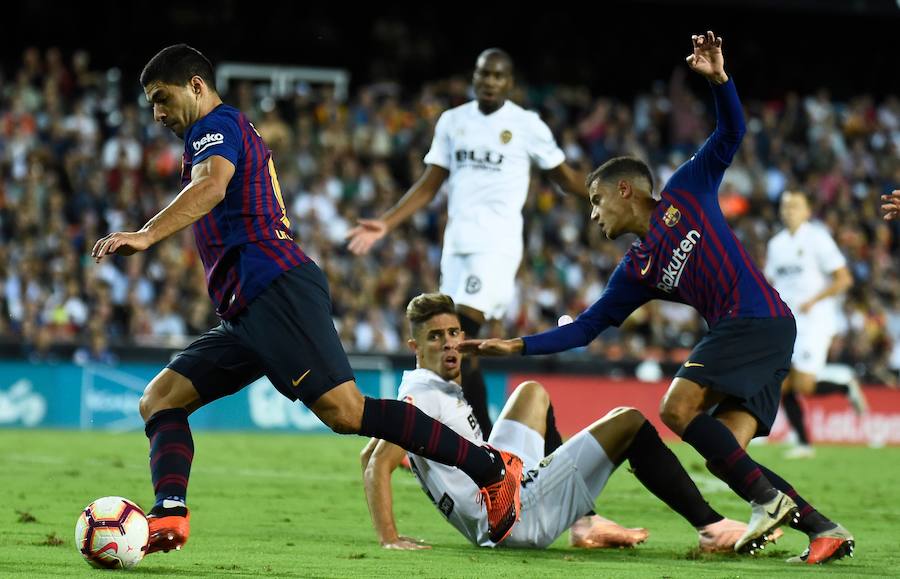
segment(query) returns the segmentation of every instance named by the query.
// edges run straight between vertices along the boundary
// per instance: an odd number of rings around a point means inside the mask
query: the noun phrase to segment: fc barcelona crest
[[[500,137],[502,144],[507,144],[511,141],[512,137],[512,133],[508,130],[505,130],[501,132]]]
[[[680,220],[681,216],[681,212],[672,204],[667,210],[663,218],[664,223],[669,227],[674,227]]]

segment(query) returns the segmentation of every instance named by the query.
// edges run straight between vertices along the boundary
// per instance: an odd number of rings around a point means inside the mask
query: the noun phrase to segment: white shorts
[[[587,431],[575,435],[550,455],[543,457],[544,439],[538,432],[521,423],[501,418],[494,426],[489,441],[492,446],[518,455],[523,460],[523,478],[521,496],[521,517],[502,546],[523,548],[544,548],[549,546],[577,520],[594,508],[594,503],[615,468],[596,439]]]
[[[818,324],[807,316],[797,315],[797,333],[792,360],[792,367],[798,371],[814,375],[818,375],[826,365],[828,353],[834,336],[832,326],[828,325]]]
[[[501,319],[515,296],[515,277],[522,257],[493,253],[459,254],[444,252],[441,259],[441,273],[440,292],[452,297],[457,305],[464,305],[484,313],[487,319]]]

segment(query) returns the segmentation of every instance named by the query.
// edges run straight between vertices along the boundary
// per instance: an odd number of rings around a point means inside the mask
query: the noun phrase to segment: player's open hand
[[[693,52],[686,59],[691,69],[705,77],[709,80],[718,84],[726,82],[728,78],[724,71],[724,59],[722,49],[722,37],[716,37],[712,31],[707,31],[706,35],[693,35],[691,38],[693,46]]]
[[[139,231],[135,232],[114,232],[98,240],[92,250],[91,255],[98,264],[104,256],[114,254],[125,256],[131,255],[139,251],[144,251],[152,244],[150,238],[149,233],[145,231]]]
[[[422,540],[404,536],[401,536],[392,541],[386,541],[382,543],[383,548],[387,549],[402,550],[422,550],[433,548]]]
[[[376,219],[358,219],[358,225],[346,233],[349,241],[348,247],[353,254],[358,255],[364,255],[368,253],[373,245],[379,240],[387,234],[387,225],[384,221]]]
[[[490,338],[492,339],[479,339],[465,340],[459,343],[457,348],[460,352],[470,354],[492,356],[507,356],[517,354],[521,352],[524,344],[520,338],[508,339]]]
[[[884,214],[883,217],[886,221],[890,221],[900,218],[900,189],[892,191],[890,195],[882,195],[881,197],[882,203],[881,208]]]

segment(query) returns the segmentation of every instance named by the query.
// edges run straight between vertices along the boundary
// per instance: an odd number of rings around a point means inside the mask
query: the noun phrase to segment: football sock
[[[804,420],[804,412],[795,393],[789,392],[783,395],[782,402],[788,421],[793,429],[796,433],[800,444],[805,445],[809,445],[809,439]]]
[[[725,518],[713,509],[702,496],[695,484],[671,450],[663,443],[654,427],[649,421],[645,421],[622,456],[630,461],[631,470],[637,479],[652,493],[697,528],[720,521]]]
[[[154,414],[145,424],[145,433],[150,442],[150,461],[151,477],[156,497],[155,506],[163,507],[164,501],[176,501],[185,504],[189,476],[194,452],[194,447],[190,428],[188,422],[188,413],[184,408],[162,410]]]
[[[846,395],[849,391],[849,387],[847,385],[828,381],[818,381],[815,386],[815,395],[824,395],[834,393],[841,393]]]
[[[546,424],[544,440],[544,456],[548,456],[561,446],[563,442],[559,431],[556,425],[554,410],[552,403],[548,407],[546,419]]]
[[[498,453],[470,442],[442,423],[433,419],[413,405],[397,400],[365,398],[360,435],[386,440],[422,457],[451,466],[456,466],[464,472],[481,488],[502,479],[503,465]]]
[[[685,429],[682,439],[698,451],[710,463],[710,471],[720,477],[741,496],[759,503],[768,502],[777,495],[777,491],[764,475],[759,467],[740,446],[731,431],[722,422],[702,412]]]

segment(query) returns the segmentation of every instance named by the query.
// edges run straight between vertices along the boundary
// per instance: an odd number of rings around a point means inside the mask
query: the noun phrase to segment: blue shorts
[[[722,404],[730,405],[734,404],[747,410],[757,418],[758,424],[757,436],[767,436],[776,417],[781,396],[781,386],[790,369],[796,330],[795,320],[791,317],[749,318],[724,320],[715,325],[701,340],[692,351],[688,359],[675,375],[726,395],[731,399]]]
[[[277,278],[239,314],[203,334],[170,362],[167,367],[189,379],[197,390],[204,403],[235,393],[262,376],[266,375],[280,393],[292,400],[300,399],[309,407],[323,394],[340,384],[355,379],[331,316],[331,301],[326,278],[316,264],[308,262],[286,271]]]

